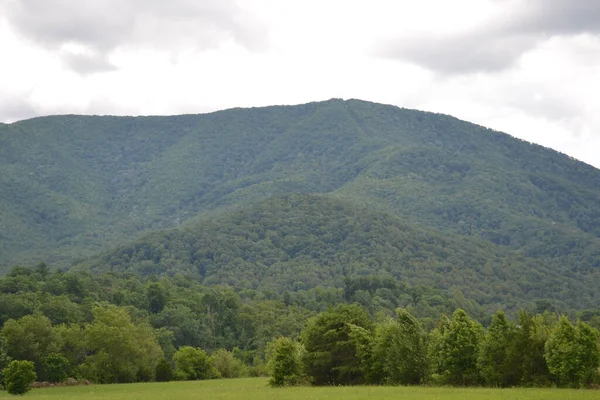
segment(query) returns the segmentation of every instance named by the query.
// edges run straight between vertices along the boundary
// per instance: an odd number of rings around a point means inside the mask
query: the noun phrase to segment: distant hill
[[[38,118],[0,126],[0,265],[5,267],[45,260],[53,265],[67,266],[119,245],[152,231],[170,228],[197,229],[198,224],[213,224],[248,210],[270,197],[296,193],[312,193],[338,200],[351,210],[373,210],[418,232],[430,232],[456,246],[481,246],[510,263],[524,263],[551,279],[562,278],[562,286],[549,286],[544,296],[532,289],[522,290],[524,298],[550,297],[573,303],[582,296],[588,304],[600,305],[600,299],[585,293],[588,282],[600,278],[600,171],[562,154],[452,117],[360,101],[334,99],[305,105],[226,110],[209,114],[166,117],[124,117],[58,116]],[[512,272],[503,281],[505,285],[518,285]],[[334,251],[343,254],[355,251],[346,245]],[[201,275],[206,279],[223,280],[221,274]],[[341,278],[332,274],[327,281],[337,285]],[[539,279],[527,273],[522,280]],[[117,264],[124,268],[139,268],[133,265]],[[497,289],[515,293],[513,289]]]

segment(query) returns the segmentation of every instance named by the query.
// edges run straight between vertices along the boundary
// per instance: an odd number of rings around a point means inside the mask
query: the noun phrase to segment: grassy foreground
[[[25,398],[66,400],[71,399],[85,400],[118,399],[144,400],[163,399],[221,399],[228,400],[257,399],[298,400],[302,399],[329,400],[377,399],[428,400],[442,399],[457,400],[481,399],[496,400],[565,400],[600,399],[600,391],[592,390],[541,389],[434,388],[422,387],[302,387],[277,389],[267,387],[267,380],[263,378],[249,378],[243,379],[159,383],[104,385],[35,389],[25,395]],[[0,391],[0,399],[17,398]]]

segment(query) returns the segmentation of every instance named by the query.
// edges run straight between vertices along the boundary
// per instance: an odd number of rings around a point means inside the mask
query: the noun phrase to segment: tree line
[[[278,342],[284,337],[292,345],[288,350],[302,355],[287,361],[300,368],[297,376],[283,377],[283,382],[310,382],[314,384],[374,384],[419,383],[514,385],[572,385],[571,378],[557,378],[546,358],[546,342],[561,323],[542,301],[531,310],[536,316],[523,312],[514,323],[505,317],[511,352],[492,349],[505,355],[507,365],[515,366],[514,355],[531,354],[522,364],[519,380],[513,376],[514,368],[506,367],[510,374],[498,373],[506,381],[487,381],[488,371],[481,362],[460,376],[450,372],[448,360],[437,355],[452,352],[447,341],[453,319],[439,318],[440,314],[450,315],[460,304],[471,316],[476,309],[475,320],[471,320],[477,341],[472,347],[479,358],[486,334],[481,326],[488,326],[488,332],[495,332],[495,316],[483,315],[477,307],[469,307],[473,302],[460,296],[450,300],[438,291],[422,286],[411,286],[388,277],[369,276],[347,277],[342,288],[320,287],[292,292],[279,292],[206,285],[182,274],[159,278],[112,272],[94,275],[81,271],[72,272],[52,271],[43,263],[33,268],[17,267],[0,279],[0,372],[18,362],[7,375],[22,377],[29,370],[38,381],[59,382],[67,377],[104,383],[267,375],[270,367],[273,378],[277,375]],[[579,323],[565,337],[576,338],[595,337],[595,330],[586,326],[600,326],[600,310],[585,310],[577,314],[587,325]],[[419,348],[419,361],[412,359],[404,369],[412,368],[409,380],[394,362],[405,359],[406,350]],[[345,356],[337,360],[332,368],[316,356],[333,352]],[[581,378],[578,371],[577,385],[591,383],[593,376]],[[335,321],[335,328],[325,328],[329,320]],[[401,305],[402,313],[395,313],[396,305]],[[413,337],[413,342],[401,342],[406,337]],[[334,342],[322,342],[333,335]],[[574,350],[573,357],[584,358]]]
[[[403,308],[396,309],[396,318],[388,318],[375,323],[362,306],[345,304],[337,306],[310,319],[297,341],[281,336],[269,344],[269,367],[272,387],[309,383],[315,385],[353,385],[368,384],[411,385],[426,384],[459,386],[482,385],[494,387],[532,386],[582,387],[600,383],[600,347],[598,330],[579,320],[574,326],[567,317],[549,313],[533,315],[524,311],[519,312],[517,320],[512,323],[501,310],[495,313],[487,330],[459,308],[450,317],[442,316],[436,328],[427,333],[420,321]]]

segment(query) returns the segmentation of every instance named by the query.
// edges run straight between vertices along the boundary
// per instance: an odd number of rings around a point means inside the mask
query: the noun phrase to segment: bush
[[[18,395],[22,395],[28,392],[32,387],[32,385],[36,378],[34,363],[30,361],[25,361],[13,360],[3,371],[5,387],[9,394]]]
[[[136,374],[136,381],[139,382],[150,382],[154,380],[154,369],[149,366],[140,366]]]
[[[233,357],[232,353],[224,349],[218,349],[210,358],[210,363],[216,378],[237,378],[246,375],[247,371],[247,367],[239,360]]]
[[[205,379],[209,377],[210,371],[210,367],[208,357],[205,352],[201,349],[188,346],[184,346],[177,351],[173,357],[176,367],[177,374],[178,379],[191,380]]]
[[[160,360],[155,369],[155,377],[156,381],[161,382],[168,382],[174,380],[174,372],[171,364],[164,358]]]
[[[43,361],[45,377],[47,381],[54,382],[61,382],[65,380],[69,375],[70,371],[70,364],[67,358],[60,354],[54,353],[47,356]]]

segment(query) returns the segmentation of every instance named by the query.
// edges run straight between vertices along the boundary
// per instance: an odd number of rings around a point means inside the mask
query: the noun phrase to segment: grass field
[[[390,399],[413,400],[433,400],[438,399],[461,400],[574,400],[593,399],[600,400],[600,390],[534,389],[437,388],[417,387],[323,387],[319,388],[303,387],[275,389],[267,387],[267,380],[262,378],[243,379],[136,384],[104,385],[35,389],[28,393],[23,397],[37,399],[60,400],[76,399],[81,400],[125,399],[140,400],[168,399],[179,400],[191,399],[230,400],[254,399],[299,400],[309,399],[316,400]],[[0,399],[17,398],[0,391]]]

